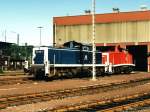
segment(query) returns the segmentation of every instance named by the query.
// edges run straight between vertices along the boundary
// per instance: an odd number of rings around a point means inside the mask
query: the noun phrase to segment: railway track
[[[50,91],[38,93],[34,93],[30,94],[19,95],[3,96],[0,97],[0,109],[3,109],[7,107],[14,106],[22,105],[27,104],[40,102],[44,101],[48,101],[56,99],[61,99],[69,97],[80,96],[93,94],[103,92],[109,91],[121,88],[127,88],[136,86],[144,84],[150,82],[150,78],[146,78],[148,79],[135,80],[131,80],[126,82],[112,84],[102,85],[92,85],[84,87],[75,88],[71,89],[60,90],[54,91]]]
[[[142,106],[150,105],[150,98],[149,100],[150,96],[146,96],[148,97],[148,99],[144,99],[141,101],[135,101],[134,103],[135,98],[133,101],[133,103],[126,104],[124,105],[118,106],[111,108],[103,110],[97,111],[98,112],[114,112],[127,111],[131,111],[129,110],[133,111],[133,108],[144,107]],[[131,103],[131,100],[130,101]]]
[[[6,78],[0,79],[0,86],[6,85],[17,84],[21,84],[33,82],[33,80],[31,80],[27,77],[22,77],[16,78],[18,77],[14,78]]]
[[[75,112],[82,112],[80,111],[87,112],[85,111],[90,112],[121,112],[126,111],[132,108],[135,108],[140,106],[141,108],[141,106],[150,105],[150,93],[145,93],[141,94],[136,94],[129,96],[125,96],[117,98],[110,99],[106,100],[103,101],[103,100],[92,101],[88,102],[80,103],[77,105],[68,106],[56,108],[57,109],[47,110],[43,110],[47,112],[53,111],[60,112],[64,111]]]

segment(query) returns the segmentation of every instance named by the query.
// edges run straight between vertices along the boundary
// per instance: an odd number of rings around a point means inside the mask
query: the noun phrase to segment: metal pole
[[[53,40],[54,44],[54,48],[56,45],[56,38],[57,34],[56,36],[57,29],[56,31],[57,26],[55,22],[54,27],[54,36]]]
[[[41,45],[41,27],[40,29],[40,47]]]
[[[6,29],[5,31],[5,43],[6,41]]]
[[[13,33],[17,34],[17,39],[16,44],[19,45],[19,35],[20,37],[19,33],[15,32],[16,31],[11,31],[11,33]]]
[[[41,29],[44,27],[39,26],[41,27],[36,27],[40,29],[40,41],[39,45],[41,46],[42,42],[41,44]]]
[[[92,61],[93,59],[92,63],[93,61],[92,66],[92,71],[93,75],[92,76],[92,80],[96,80],[96,58],[94,57],[96,57],[95,53],[96,49],[95,42],[95,0],[92,0],[92,27],[93,31],[92,36],[93,36],[92,43],[92,47],[93,57]]]
[[[17,44],[19,47],[19,34],[17,34]]]
[[[54,55],[54,61],[53,59],[54,63],[53,61],[54,65],[54,77],[56,72],[55,69],[55,53]]]

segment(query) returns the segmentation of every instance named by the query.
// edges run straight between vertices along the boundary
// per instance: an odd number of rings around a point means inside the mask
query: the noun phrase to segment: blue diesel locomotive
[[[70,45],[63,48],[45,47],[37,47],[33,48],[33,55],[31,68],[30,72],[37,78],[41,78],[46,76],[51,77],[66,77],[87,76],[91,75],[92,67],[92,55],[91,46],[83,45],[79,44],[78,46],[74,46],[71,44],[75,43],[73,41],[68,44]],[[100,71],[96,74],[99,75],[104,72],[104,64],[102,64],[102,53],[97,51],[96,54],[96,63],[97,71]]]

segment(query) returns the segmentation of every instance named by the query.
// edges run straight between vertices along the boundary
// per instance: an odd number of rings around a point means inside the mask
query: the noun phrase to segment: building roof
[[[97,20],[94,22],[99,23],[106,23],[119,22],[134,21],[139,21],[150,20],[150,10],[146,10],[148,11],[141,11],[125,12],[112,13],[100,14],[96,14],[95,20]],[[80,15],[78,16],[70,16],[58,17],[54,17],[53,19],[53,23],[57,25],[74,25],[87,24],[91,24],[92,22],[92,16],[90,15]]]

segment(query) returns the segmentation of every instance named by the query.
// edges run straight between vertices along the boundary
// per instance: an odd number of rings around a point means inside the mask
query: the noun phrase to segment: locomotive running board
[[[92,64],[54,64],[56,65],[52,64],[49,64],[49,67],[55,67],[53,66],[58,67],[71,67],[69,68],[74,67],[92,67]],[[35,67],[44,67],[44,64],[33,64],[30,66]],[[103,64],[96,64],[96,67],[105,67],[107,65]]]
[[[74,67],[92,67],[92,64],[57,64],[53,65],[55,64],[50,64],[49,66],[62,67],[71,67],[69,68]],[[105,64],[96,64],[96,67],[105,67]]]

